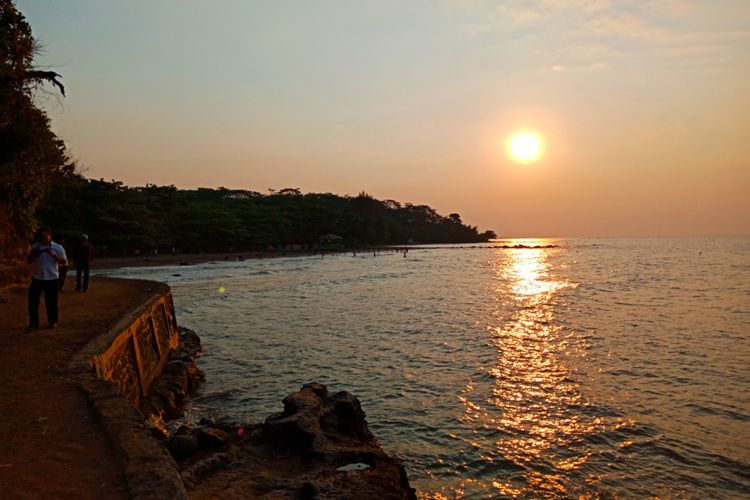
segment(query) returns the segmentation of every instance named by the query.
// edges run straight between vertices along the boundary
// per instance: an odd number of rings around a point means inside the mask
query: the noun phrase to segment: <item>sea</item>
[[[241,421],[257,422],[282,409],[281,399],[308,382],[321,382],[331,391],[348,390],[360,398],[370,428],[386,451],[402,462],[420,498],[750,498],[750,237],[699,238],[498,240],[486,244],[421,246],[404,252],[360,252],[324,256],[224,261],[182,267],[132,268],[103,271],[98,274],[164,281],[172,286],[178,322],[200,333],[205,351],[199,361],[207,380],[191,403],[190,415],[227,415]]]

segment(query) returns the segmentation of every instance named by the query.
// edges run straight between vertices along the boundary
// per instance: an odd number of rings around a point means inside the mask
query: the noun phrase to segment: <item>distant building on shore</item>
[[[319,238],[319,248],[327,250],[337,250],[342,246],[343,242],[343,237],[332,233],[324,235]]]

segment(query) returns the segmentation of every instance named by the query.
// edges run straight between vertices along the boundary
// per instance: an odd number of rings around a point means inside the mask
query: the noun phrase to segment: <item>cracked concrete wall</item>
[[[104,351],[93,355],[91,359],[97,377],[114,383],[125,398],[137,408],[148,393],[153,382],[159,377],[171,351],[178,346],[179,336],[171,291],[167,289],[158,294],[142,309],[133,318],[129,318],[120,324],[111,341]]]

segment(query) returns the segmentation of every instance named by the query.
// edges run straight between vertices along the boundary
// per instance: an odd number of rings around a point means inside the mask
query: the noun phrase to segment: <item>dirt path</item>
[[[107,331],[123,315],[144,301],[150,294],[151,287],[143,282],[94,277],[87,293],[74,293],[71,289],[60,294],[60,320],[57,330],[41,329],[33,333],[24,333],[27,320],[25,288],[0,288],[0,497],[5,499],[28,498],[123,499],[127,498],[117,462],[107,440],[86,403],[84,395],[77,389],[67,371],[69,359],[92,338]],[[43,300],[40,310],[41,325],[46,325]]]

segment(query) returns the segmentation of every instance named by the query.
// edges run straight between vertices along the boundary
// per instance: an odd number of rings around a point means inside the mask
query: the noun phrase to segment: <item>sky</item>
[[[506,1],[462,0],[257,1],[16,0],[43,47],[36,64],[61,73],[68,97],[38,96],[85,176],[120,180],[129,185],[172,184],[182,188],[223,187],[261,191],[291,187],[307,192],[368,193],[378,198],[430,205],[443,214],[459,212],[465,223],[496,231],[502,237],[591,237],[750,234],[750,0],[540,0]],[[544,139],[544,155],[535,162],[520,165],[505,153],[506,138],[519,129],[531,129]]]

